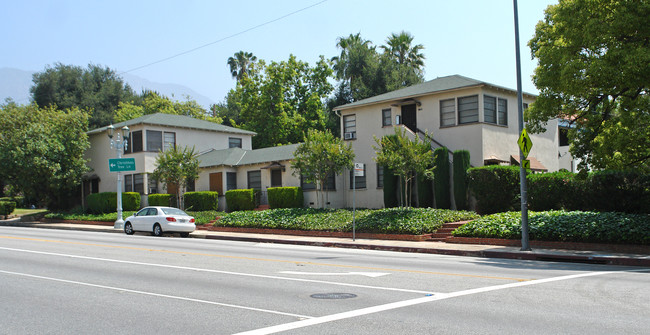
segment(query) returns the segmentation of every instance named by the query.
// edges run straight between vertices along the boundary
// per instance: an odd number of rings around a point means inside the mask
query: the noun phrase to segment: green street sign
[[[133,158],[117,158],[115,159],[109,159],[109,171],[112,172],[135,171],[135,159]]]
[[[531,140],[525,129],[523,129],[517,142],[520,149],[523,154],[524,159],[525,157],[526,159],[533,145]]]
[[[523,160],[522,163],[522,167],[526,169],[530,169],[530,160]]]

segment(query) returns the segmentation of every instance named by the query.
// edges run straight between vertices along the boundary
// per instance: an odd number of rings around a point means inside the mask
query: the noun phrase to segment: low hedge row
[[[226,191],[225,195],[226,199],[226,203],[228,212],[248,210],[254,209],[256,205],[255,191],[252,189],[238,189],[234,190],[230,190]]]
[[[566,172],[531,174],[527,175],[529,209],[537,211],[566,209],[564,210],[581,210],[607,212],[650,213],[650,175],[632,171],[596,171],[585,175]],[[486,166],[468,170],[470,190],[477,200],[477,213],[488,214],[518,210],[520,206],[519,168],[512,166]]]
[[[16,202],[12,201],[0,201],[0,215],[4,216],[9,215],[13,213],[16,207]]]
[[[117,207],[117,192],[103,192],[101,193],[96,193],[90,194],[87,198],[88,208],[88,212],[97,214],[102,213],[108,213],[115,212]],[[139,192],[124,192],[122,195],[122,209],[125,211],[137,211],[140,207],[140,202],[141,198]]]
[[[171,201],[176,197],[171,194],[152,194],[148,195],[148,202],[149,206],[171,206]],[[177,206],[173,206],[171,207],[175,207]]]
[[[15,203],[16,204],[16,208],[28,208],[28,204],[26,204],[25,200],[27,199],[23,196],[17,196],[13,197],[0,197],[0,201],[6,201],[4,202],[10,201]]]
[[[303,192],[301,187],[272,187],[267,189],[268,202],[271,209],[284,208],[299,208],[304,206],[304,197]]]
[[[544,212],[529,212],[529,237],[532,240],[600,243],[638,244],[650,245],[650,214],[631,214],[612,212],[591,212],[573,211],[569,212],[563,211],[548,211]],[[455,230],[452,234],[455,236],[512,239],[521,239],[521,212],[508,212],[485,216],[464,225]]]
[[[353,211],[346,209],[329,209],[293,208],[291,209],[278,209],[262,211],[245,211],[228,213],[215,223],[215,226],[299,230],[351,232],[353,227]],[[412,234],[417,235],[435,232],[444,223],[473,219],[478,217],[477,213],[470,212],[425,208],[406,208],[402,207],[373,210],[356,210],[356,217],[357,232],[396,234]]]
[[[201,191],[199,192],[186,192],[184,195],[184,207],[186,210],[197,211],[201,211],[218,210],[218,192],[212,191]]]

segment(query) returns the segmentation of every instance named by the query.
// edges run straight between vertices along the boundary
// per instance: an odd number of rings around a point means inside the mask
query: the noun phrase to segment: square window
[[[125,175],[124,178],[124,192],[133,192],[133,175]]]
[[[478,95],[474,95],[472,96],[462,97],[458,98],[458,106],[459,124],[475,123],[479,121],[478,102]]]
[[[236,138],[230,137],[229,140],[229,148],[242,148],[242,139],[240,138]]]
[[[152,152],[157,152],[161,151],[163,147],[163,143],[162,132],[160,131],[154,131],[148,130],[146,131],[147,143],[147,151]]]
[[[259,170],[255,171],[248,171],[247,176],[248,188],[251,189],[261,190],[262,189],[261,180],[261,172],[262,171]]]
[[[377,169],[377,188],[383,188],[384,166],[378,164],[376,165]]]
[[[237,189],[237,176],[236,172],[228,172],[226,173],[227,183],[227,190],[232,190]]]
[[[176,141],[175,133],[173,132],[165,132],[164,135],[164,150],[167,150],[175,146],[176,145]]]
[[[507,105],[507,99],[498,98],[498,124],[501,125],[507,126],[508,125],[508,121],[507,116],[508,116]]]
[[[144,194],[144,178],[143,174],[134,174],[133,177],[133,192],[137,192],[141,194]]]
[[[364,176],[354,176],[354,170],[350,170],[350,189],[353,189],[353,184],[355,189],[365,189],[366,187],[366,178],[367,172],[366,167],[365,169],[366,164],[363,164],[364,170],[365,171]]]
[[[356,115],[352,114],[354,115],[347,115],[343,116],[344,135],[344,139],[352,139],[356,138]]]

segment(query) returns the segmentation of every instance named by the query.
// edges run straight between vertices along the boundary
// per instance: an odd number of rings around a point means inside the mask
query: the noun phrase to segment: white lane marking
[[[1,270],[0,273],[33,278],[38,279],[47,280],[65,283],[104,289],[137,294],[165,298],[173,299],[192,302],[214,305],[239,309],[275,314],[294,317],[304,319],[309,319],[314,317],[302,315],[277,311],[230,304],[216,302],[212,301],[169,295],[142,291],[103,285],[89,283],[42,276]]]
[[[130,261],[102,258],[55,253],[21,249],[2,247],[0,247],[0,250],[6,250],[29,253],[73,258],[108,262],[166,268],[212,273],[269,279],[314,283],[340,286],[355,287],[360,288],[381,290],[402,292],[422,294],[435,294],[435,292],[397,288],[365,285],[307,279],[265,275],[245,273],[199,268],[161,264]]]
[[[466,290],[449,293],[436,294],[433,296],[424,297],[380,305],[361,309],[304,320],[248,331],[236,334],[237,335],[254,335],[271,334],[315,325],[356,317],[400,308],[457,297],[488,292],[506,289],[539,284],[585,277],[595,276],[608,274],[625,271],[610,271],[606,272],[594,272],[541,279],[486,287]]]
[[[342,272],[318,273],[310,272],[288,271],[282,271],[278,273],[286,274],[305,275],[328,276],[364,276],[374,278],[388,275],[391,273],[368,272]]]

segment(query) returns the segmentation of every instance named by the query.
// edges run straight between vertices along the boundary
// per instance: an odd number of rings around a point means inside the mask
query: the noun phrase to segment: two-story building
[[[365,177],[356,177],[356,204],[361,207],[376,208],[383,206],[382,189],[383,169],[374,162],[376,142],[374,138],[394,134],[394,127],[402,127],[412,136],[418,136],[431,143],[432,147],[447,147],[449,151],[466,150],[470,151],[470,162],[472,166],[499,164],[519,165],[517,91],[458,75],[451,75],[340,106],[335,109],[341,115],[341,134],[352,146],[356,155],[356,162],[365,164]],[[562,168],[572,170],[573,163],[566,149],[560,151],[560,137],[557,120],[550,120],[545,133],[531,135],[533,146],[528,158],[531,162],[531,168],[536,171],[556,171]],[[346,183],[345,202],[348,207],[352,204],[351,178]],[[535,94],[523,93],[524,109],[535,100]]]

